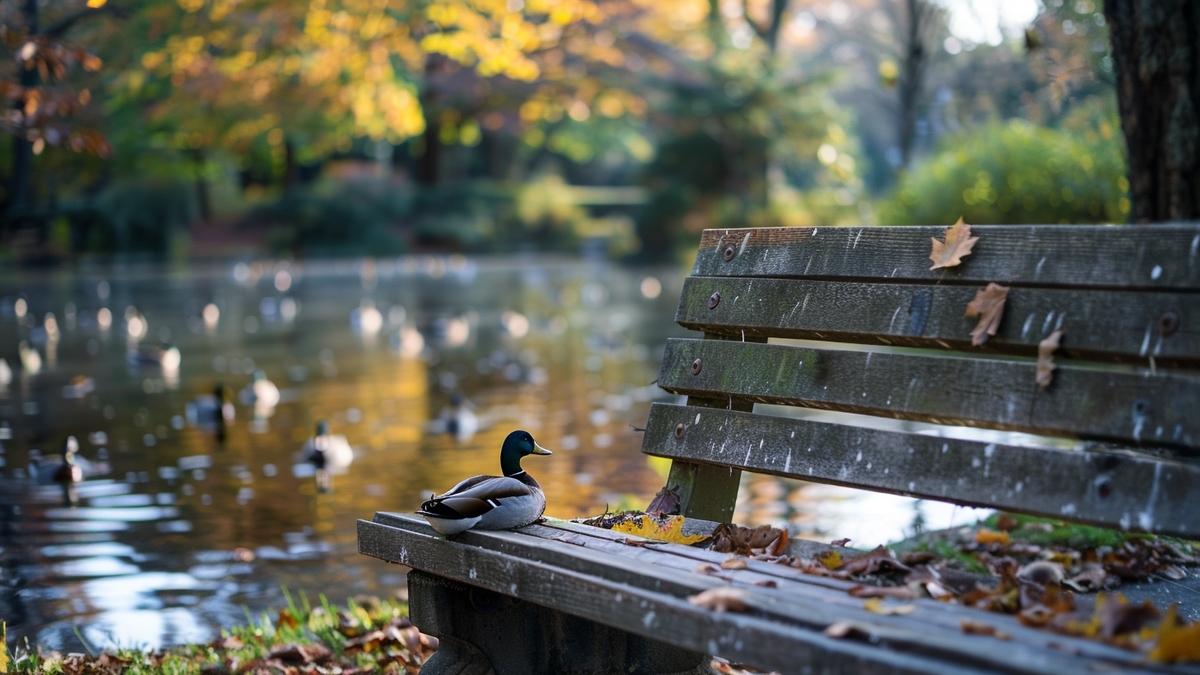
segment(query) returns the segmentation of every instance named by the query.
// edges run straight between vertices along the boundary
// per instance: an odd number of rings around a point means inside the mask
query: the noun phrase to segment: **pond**
[[[25,636],[49,649],[80,650],[77,632],[95,646],[156,647],[215,638],[222,628],[284,601],[284,588],[338,601],[359,594],[389,595],[404,589],[403,571],[355,553],[355,521],[379,510],[414,510],[425,497],[469,475],[497,472],[498,446],[509,431],[524,427],[556,455],[525,460],[546,489],[550,516],[575,517],[644,506],[662,485],[667,466],[639,452],[649,401],[673,399],[654,385],[666,338],[689,334],[671,321],[686,270],[674,267],[632,268],[600,259],[533,256],[501,259],[433,256],[403,259],[81,267],[72,271],[15,274],[0,283],[0,350],[13,374],[0,396],[0,613],[12,637]],[[927,525],[945,525],[964,512],[892,497],[747,475],[738,522],[790,522],[801,537],[851,537],[858,547],[900,538],[918,515]],[[301,449],[320,419],[350,440],[353,461],[333,471],[331,490],[320,490]],[[55,461],[68,434],[78,438],[85,478],[74,495],[31,477],[31,460]],[[241,395],[258,370],[277,385],[280,400],[272,407],[248,405]],[[211,406],[218,383],[228,390],[234,418],[218,430]],[[168,342],[180,351],[177,368],[155,351]],[[461,433],[446,433],[449,419]]]

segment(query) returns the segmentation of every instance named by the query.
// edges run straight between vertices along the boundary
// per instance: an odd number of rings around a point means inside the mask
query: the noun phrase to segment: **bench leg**
[[[412,570],[408,575],[411,620],[424,632],[436,636],[440,642],[439,650],[421,669],[422,675],[614,675],[618,673],[652,675],[707,675],[711,673],[706,656],[489,591]]]

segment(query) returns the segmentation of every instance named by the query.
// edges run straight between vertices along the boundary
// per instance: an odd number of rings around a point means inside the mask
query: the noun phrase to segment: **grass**
[[[223,630],[220,638],[209,644],[193,644],[157,651],[126,649],[98,652],[79,636],[88,654],[65,654],[45,651],[23,639],[9,655],[4,642],[0,642],[0,672],[23,675],[239,675],[247,672],[256,675],[295,675],[304,674],[345,675],[376,673],[399,675],[416,672],[436,649],[437,639],[422,635],[408,620],[406,602],[369,598],[348,601],[344,607],[334,607],[322,594],[315,608],[303,592],[296,599],[284,589],[287,607],[253,617],[248,610],[246,623]]]

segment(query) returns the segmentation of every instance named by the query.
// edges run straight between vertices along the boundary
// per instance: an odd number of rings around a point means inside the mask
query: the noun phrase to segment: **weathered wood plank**
[[[671,338],[667,346],[658,382],[660,387],[677,394],[711,397],[725,395],[742,399],[945,424],[965,425],[1052,435],[1075,435],[1089,439],[1194,450],[1200,441],[1200,378],[1178,373],[1125,372],[1115,368],[1104,370],[1063,364],[1055,371],[1053,384],[1044,391],[1037,388],[1033,361],[878,353]]]
[[[1030,647],[1067,651],[1087,657],[1137,664],[1142,660],[1139,655],[1087,639],[1069,638],[1069,649],[1063,650],[1062,635],[1044,630],[1025,626],[1014,616],[982,612],[978,609],[926,599],[912,600],[921,610],[921,616],[898,619],[891,626],[910,627],[913,619],[925,630],[945,636],[956,636],[963,620],[982,621],[1010,634],[1012,648]],[[718,573],[733,586],[759,591],[761,582],[775,581],[777,585],[768,593],[785,599],[788,612],[802,614],[814,603],[855,610],[861,609],[862,600],[847,594],[858,583],[807,574],[789,566],[744,558],[747,568],[740,570],[722,570]],[[622,533],[551,518],[542,525],[520,529],[521,534],[577,544],[591,551],[605,551],[622,558],[629,558],[627,539],[642,540]],[[648,550],[645,563],[691,573],[697,562],[717,566],[732,556],[698,547],[656,542],[652,546],[636,549],[640,552]],[[835,595],[811,593],[811,586],[836,589]],[[1088,597],[1079,597],[1080,607],[1086,606]]]
[[[642,451],[648,454],[789,477],[969,505],[1002,509],[1104,526],[1174,535],[1191,539],[1200,538],[1200,470],[1198,466],[1119,451],[1083,451],[1034,448],[942,438],[731,411],[700,411],[658,402],[652,406]],[[681,424],[685,431],[679,436],[675,430]]]
[[[429,533],[358,520],[359,552],[507,595],[697,651],[714,654],[784,673],[890,673],[909,675],[936,673],[966,675],[971,669],[935,659],[825,637],[820,631],[784,624],[757,616],[712,612],[693,605],[680,598],[450,540]]]
[[[429,571],[629,630],[641,623],[654,630],[645,635],[787,672],[798,672],[804,665],[782,661],[776,666],[762,660],[776,650],[762,643],[751,646],[752,637],[740,629],[726,641],[711,642],[711,634],[698,636],[696,626],[678,624],[666,610],[683,596],[725,583],[692,570],[696,562],[651,549],[626,547],[570,533],[550,534],[551,529],[534,526],[518,533],[469,532],[460,540],[437,540],[441,545],[466,551],[460,576],[448,571],[444,556]],[[947,605],[923,601],[910,617],[883,617],[864,611],[860,601],[844,593],[798,583],[767,590],[752,585],[764,575],[744,571],[732,583],[742,589],[753,612],[736,618],[768,621],[781,629],[801,629],[798,635],[788,633],[778,650],[805,650],[807,640],[832,621],[851,621],[872,636],[871,642],[916,656],[936,656],[948,667],[965,667],[987,672],[1064,672],[1096,658],[1127,667],[1133,665],[1132,656],[1104,646],[1069,640],[1083,658],[1071,658],[1048,644],[1064,639],[1016,626],[1010,617],[985,617],[1005,629],[1013,622],[1015,640],[1032,639],[1015,654],[1011,643],[1001,652],[994,642],[975,642],[957,631],[957,617],[946,617]],[[360,550],[425,570],[427,564],[413,558],[414,551],[430,544],[412,536],[429,529],[409,515],[379,513],[376,524],[360,522]],[[373,551],[363,545],[366,525],[390,527],[390,543]],[[573,599],[571,586],[579,581],[594,589],[614,586],[620,589],[616,596]],[[633,604],[636,617],[625,617],[626,624],[613,624],[596,615],[608,616],[623,603]],[[481,562],[497,555],[508,558],[501,575],[490,574]],[[739,656],[724,651],[729,643],[744,643],[753,655]],[[888,649],[883,650],[889,657],[880,661],[873,652],[860,657],[894,667]],[[538,582],[528,582],[527,567],[539,570]],[[931,620],[945,624],[943,631],[928,631]],[[555,588],[543,592],[549,603],[531,598],[542,595],[544,584]],[[606,599],[619,606],[606,607]]]
[[[1012,226],[972,226],[972,234],[980,238],[961,266],[930,271],[931,238],[944,239],[944,226],[715,229],[704,231],[693,273],[697,276],[789,277],[819,279],[882,280],[897,282],[985,283],[990,282],[1018,285],[1200,290],[1200,224],[1182,223],[1129,226],[1076,225]]]
[[[1145,362],[1151,356],[1162,366],[1184,363],[1193,367],[1200,361],[1200,293],[1014,288],[1010,291],[998,334],[981,347],[972,347],[970,333],[978,320],[964,317],[964,311],[981,286],[895,284],[750,278],[689,277],[685,282],[675,321],[681,325],[698,331],[750,338],[776,337],[1036,355],[1038,343],[1054,330],[1068,327],[1058,354],[1063,358]]]

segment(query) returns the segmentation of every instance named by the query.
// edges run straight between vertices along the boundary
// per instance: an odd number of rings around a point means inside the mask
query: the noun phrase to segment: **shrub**
[[[1130,207],[1126,166],[1116,123],[1106,118],[1097,119],[1086,110],[1061,129],[1042,128],[1020,120],[993,123],[947,137],[936,154],[916,164],[900,181],[894,194],[878,207],[879,224],[951,224],[961,216],[970,224],[1081,223],[1127,222]]]

